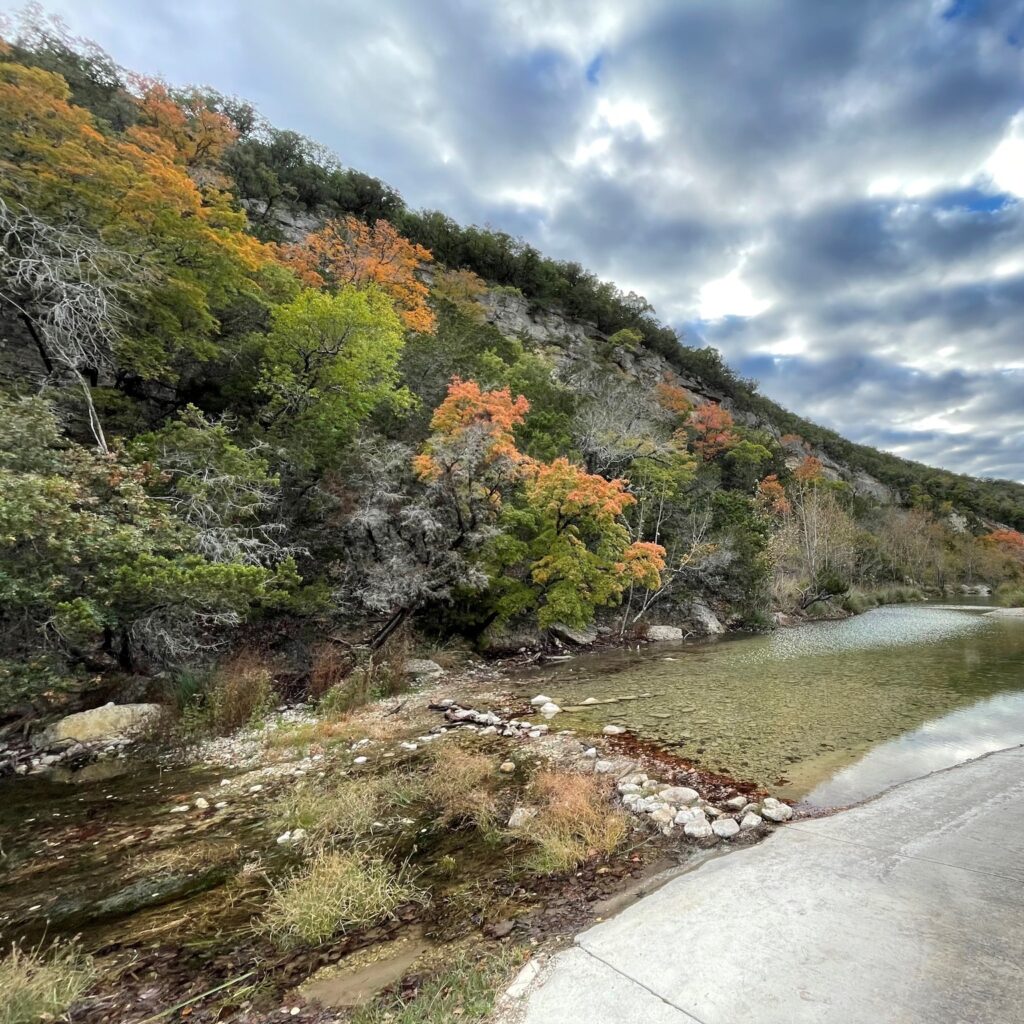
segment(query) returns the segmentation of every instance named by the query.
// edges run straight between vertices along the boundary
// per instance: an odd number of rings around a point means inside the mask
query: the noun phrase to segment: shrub
[[[1002,583],[995,591],[995,599],[997,604],[1004,607],[1020,607],[1024,606],[1024,585],[1016,584]]]
[[[369,925],[391,916],[396,908],[408,902],[427,903],[428,894],[415,885],[406,867],[394,869],[383,860],[351,852],[334,852],[320,851],[305,869],[295,873],[271,891],[264,926],[276,944],[285,948],[305,944],[319,944],[337,933]]]
[[[36,1024],[40,1020],[57,1018],[91,986],[95,975],[92,959],[73,944],[63,945],[54,944],[45,954],[39,949],[25,950],[13,943],[10,952],[0,962],[0,1024]]]
[[[542,873],[552,873],[570,870],[594,856],[610,854],[627,834],[627,822],[624,813],[610,804],[608,782],[593,776],[575,775],[547,771],[538,773],[533,782],[533,789],[541,801],[538,814],[521,828],[518,832],[537,846],[528,861],[530,867]]]

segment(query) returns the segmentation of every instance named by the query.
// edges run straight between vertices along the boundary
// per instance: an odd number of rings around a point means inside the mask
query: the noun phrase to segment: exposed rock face
[[[520,625],[508,624],[501,626],[490,626],[478,640],[478,647],[483,654],[502,655],[512,654],[522,650],[531,650],[540,647],[543,642],[543,636],[536,627],[524,624]]]
[[[102,707],[66,716],[47,730],[46,737],[49,742],[59,742],[65,740],[75,740],[81,742],[112,741],[128,738],[156,721],[162,715],[162,708],[155,704],[135,704],[117,705],[109,703]]]
[[[509,291],[495,290],[487,293],[482,302],[487,319],[497,327],[504,335],[528,339],[540,345],[556,344],[562,347],[571,342],[587,344],[590,336],[584,325],[570,322],[559,315],[530,311],[530,302],[524,297]],[[591,333],[598,333],[592,329]]]
[[[661,625],[653,625],[647,627],[646,634],[646,638],[651,641],[671,641],[682,640],[684,636],[682,628],[673,626]]]
[[[599,635],[596,628],[592,626],[581,628],[572,627],[562,623],[556,623],[550,627],[550,632],[560,640],[573,643],[583,647],[595,643]]]

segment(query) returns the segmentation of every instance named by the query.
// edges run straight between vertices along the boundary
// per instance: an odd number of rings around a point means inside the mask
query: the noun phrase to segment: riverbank
[[[501,1024],[628,1024],[641,1019],[662,1024],[688,1024],[693,1021],[756,1021],[760,1024],[877,1024],[963,1020],[991,1024],[1017,1019],[1024,996],[1024,921],[1023,818],[1017,810],[1024,795],[1024,748],[1016,747],[904,784],[855,809],[786,827],[766,844],[686,873],[614,919],[579,935],[572,949],[558,955],[540,971],[536,964],[504,1008]]]

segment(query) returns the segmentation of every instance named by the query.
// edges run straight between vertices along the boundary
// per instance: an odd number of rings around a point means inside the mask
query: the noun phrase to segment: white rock
[[[262,784],[256,784],[249,787],[249,792],[254,793],[260,792],[263,788]]]
[[[204,797],[200,797],[195,800],[194,805],[197,809],[204,810],[209,807],[209,803]]]
[[[682,787],[672,786],[660,791],[660,798],[677,806],[689,806],[696,803],[700,798],[699,793],[691,788],[687,787]]]
[[[491,725],[493,726],[488,726],[482,730],[481,729],[480,735],[485,736],[496,735],[498,731],[498,727]]]
[[[653,641],[673,641],[682,640],[684,636],[683,630],[679,627],[660,625],[647,626],[646,635],[646,639]]]
[[[723,817],[713,822],[711,826],[713,833],[722,838],[731,838],[740,832],[740,826],[733,818]]]
[[[169,813],[183,813],[189,811],[192,807],[189,805],[179,805],[171,808]]]
[[[581,703],[581,705],[591,705],[599,703],[597,699],[591,696],[584,699]]]
[[[514,773],[516,766],[514,762],[510,761],[504,761],[499,767],[499,771],[506,774]]]
[[[528,737],[535,739],[542,737],[545,734],[539,730],[532,730],[528,732]]]
[[[655,796],[644,796],[636,803],[635,807],[638,811],[649,814],[669,806]]]
[[[721,809],[710,804],[705,803],[703,806],[705,813],[709,816],[716,818],[720,816],[724,813]]]
[[[735,811],[741,811],[746,808],[748,801],[746,797],[741,795],[730,798],[725,802],[724,806]]]
[[[542,705],[539,708],[540,713],[546,717],[552,717],[562,711],[560,706],[553,702],[550,701]]]
[[[693,823],[702,823],[707,824],[707,819],[702,808],[691,807],[680,809],[676,814],[674,820],[676,824],[686,825]]]
[[[624,777],[621,781],[623,782],[635,784],[639,786],[642,786],[644,782],[648,781],[648,776],[644,773],[638,773],[634,772]]]
[[[561,640],[566,641],[582,646],[586,646],[592,644],[597,640],[598,634],[596,629],[592,627],[577,628],[561,623],[555,623],[550,628],[551,633]]]
[[[756,828],[763,824],[763,819],[758,813],[748,812],[744,814],[740,824],[741,830],[748,831]]]
[[[49,727],[46,731],[48,742],[55,742],[68,739],[91,742],[102,741],[108,742],[125,738],[156,722],[163,713],[163,708],[156,704],[134,704],[116,705],[111,702],[102,707],[69,715]]]
[[[624,727],[612,724],[604,726],[602,732],[606,735],[619,735],[624,733],[627,731]]]
[[[542,694],[538,694],[530,700],[530,704],[536,707],[541,707],[546,704],[553,703],[551,698]]]
[[[668,788],[665,784],[653,779],[649,779],[640,786],[645,793],[651,793],[660,792]]]
[[[650,813],[650,820],[661,828],[671,830],[674,818],[673,808],[664,806]]]
[[[275,842],[279,845],[286,845],[290,843],[292,838],[292,834],[290,830],[288,830],[278,836]]]
[[[595,747],[585,749],[582,756],[589,758],[597,758],[598,753]]]
[[[411,742],[406,741],[401,743],[400,744],[401,749],[408,751],[414,751],[418,749],[418,744]]]
[[[618,791],[621,795],[636,794],[640,793],[641,789],[638,785],[631,783],[622,783],[617,786]]]
[[[222,810],[228,807],[228,801],[219,801],[214,805],[216,810]]]
[[[598,773],[605,774],[612,772],[614,769],[614,763],[606,760],[599,760],[595,762],[594,771]]]
[[[508,821],[508,827],[514,829],[521,827],[538,815],[538,809],[530,807],[520,806],[513,809]]]
[[[761,815],[771,821],[776,822],[783,822],[789,820],[793,815],[793,811],[791,807],[776,800],[770,804],[769,801],[773,798],[768,798],[762,803]]]
[[[367,763],[369,759],[364,754],[363,756],[359,756],[354,759],[353,763],[359,765]]]
[[[694,821],[684,825],[683,830],[685,835],[692,838],[706,838],[712,835],[712,826],[705,822]]]
[[[638,793],[627,793],[622,798],[622,802],[624,806],[639,813],[639,809],[638,805],[645,799]]]

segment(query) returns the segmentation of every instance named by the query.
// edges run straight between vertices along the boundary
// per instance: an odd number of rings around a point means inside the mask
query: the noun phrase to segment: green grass
[[[276,944],[283,948],[320,944],[335,934],[365,927],[390,917],[399,906],[409,902],[428,903],[428,894],[416,885],[407,867],[395,869],[382,859],[353,852],[336,852],[320,851],[305,867],[294,873],[271,891],[263,926]]]
[[[96,976],[92,959],[75,946],[54,944],[47,952],[37,949],[26,950],[14,944],[0,963],[0,1024],[33,1024],[60,1016],[89,988]]]
[[[459,953],[449,967],[425,981],[414,999],[404,1003],[399,996],[385,996],[355,1011],[350,1024],[448,1024],[481,1021],[489,1016],[501,991],[507,986],[514,972],[525,961],[526,951],[516,947],[505,947],[498,953],[482,958],[474,958],[464,951]]]

